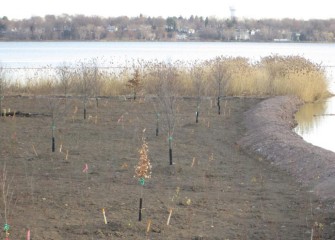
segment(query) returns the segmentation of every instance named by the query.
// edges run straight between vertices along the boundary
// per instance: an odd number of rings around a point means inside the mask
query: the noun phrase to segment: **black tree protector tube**
[[[142,198],[140,198],[139,209],[139,221],[143,220],[142,219]]]

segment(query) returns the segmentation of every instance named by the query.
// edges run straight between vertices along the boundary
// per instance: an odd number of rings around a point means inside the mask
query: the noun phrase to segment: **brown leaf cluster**
[[[143,137],[142,142],[143,140],[142,146],[139,150],[139,160],[138,164],[135,168],[135,177],[142,178],[150,178],[151,176],[151,171],[152,165],[151,167],[150,161],[148,155],[148,147],[147,143]]]

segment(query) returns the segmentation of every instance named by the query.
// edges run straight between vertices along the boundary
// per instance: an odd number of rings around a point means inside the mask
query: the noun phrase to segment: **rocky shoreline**
[[[256,153],[261,158],[272,162],[270,163],[287,172],[296,178],[298,182],[305,186],[313,192],[322,200],[335,200],[335,153],[313,145],[304,141],[301,137],[291,130],[295,125],[294,114],[303,103],[298,98],[289,96],[281,96],[262,101],[253,108],[245,113],[244,122],[247,130],[245,135],[238,143],[240,147],[248,152]]]

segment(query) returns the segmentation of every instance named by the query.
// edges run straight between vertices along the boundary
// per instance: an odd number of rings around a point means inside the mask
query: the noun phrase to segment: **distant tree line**
[[[96,16],[72,15],[63,14],[59,16],[49,15],[42,17],[35,16],[28,19],[14,20],[10,20],[5,16],[0,19],[0,41],[43,41],[48,40],[55,41],[59,40],[72,41],[181,41],[273,41],[297,41],[320,42],[334,42],[335,38],[335,19],[323,20],[309,20],[283,19],[279,20],[271,19],[263,19],[259,20],[251,19],[247,19],[239,20],[235,18],[220,19],[212,17],[205,17],[192,16],[188,18],[181,17],[147,17],[142,15],[132,18],[125,16],[104,18]]]

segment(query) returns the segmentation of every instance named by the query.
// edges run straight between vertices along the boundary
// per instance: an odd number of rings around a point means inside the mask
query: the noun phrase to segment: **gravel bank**
[[[250,151],[269,161],[273,164],[293,175],[301,183],[309,188],[319,197],[323,200],[330,200],[335,199],[335,153],[318,147],[306,142],[298,135],[291,130],[295,125],[294,114],[302,103],[297,97],[282,96],[269,99],[263,101],[245,113],[245,117],[244,121],[247,129],[246,135],[237,143],[245,150]]]

